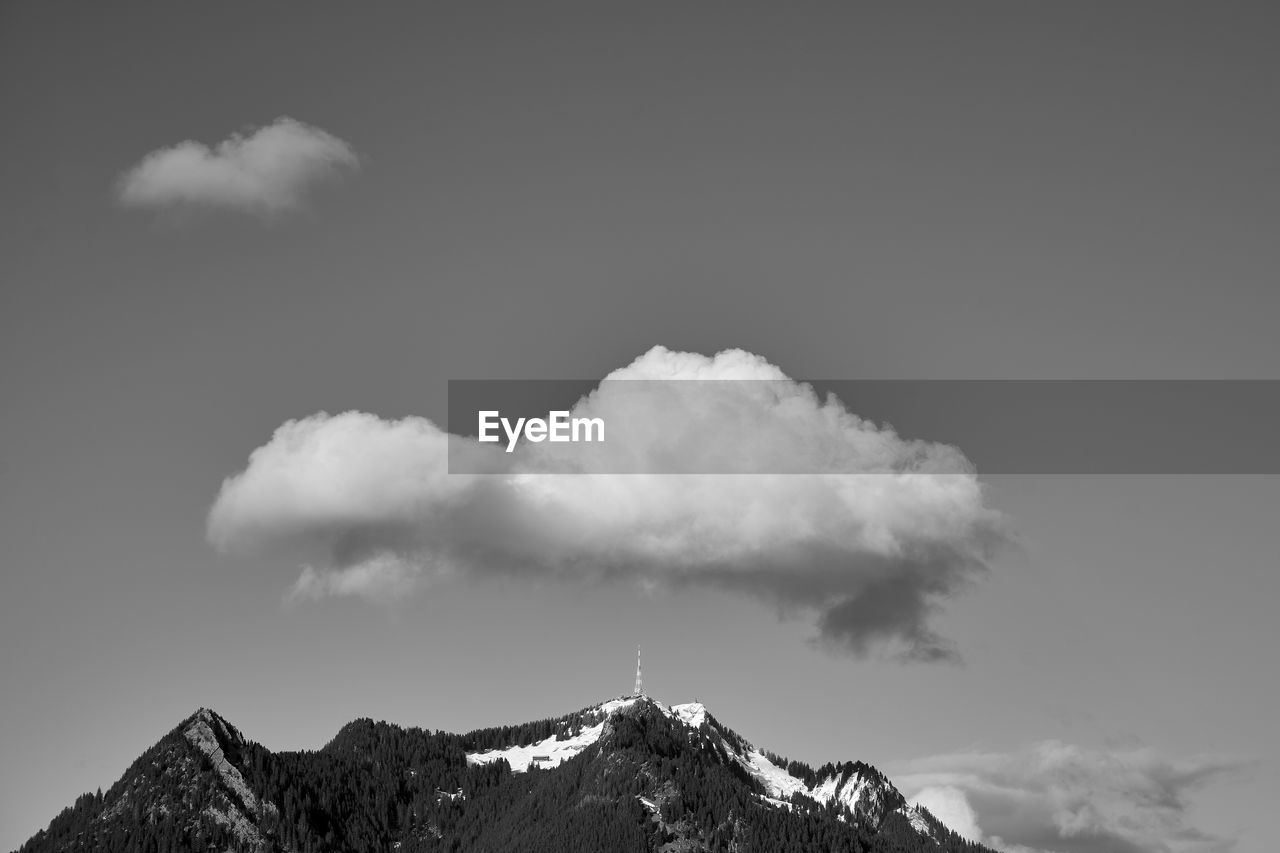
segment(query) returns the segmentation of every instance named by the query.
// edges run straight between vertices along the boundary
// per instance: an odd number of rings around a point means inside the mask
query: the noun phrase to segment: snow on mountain
[[[725,748],[735,755],[752,776],[762,783],[770,798],[785,804],[793,794],[799,793],[810,797],[810,791],[803,780],[793,776],[784,769],[777,766],[762,752],[753,748],[748,750],[745,755],[737,754],[727,742]]]
[[[669,716],[673,716],[693,728],[699,728],[706,720],[706,708],[700,702],[689,703],[671,706]]]
[[[866,765],[843,765],[818,778],[812,786],[773,762],[764,751],[756,748],[735,734],[715,724],[709,727],[724,750],[760,783],[766,794],[761,798],[775,806],[790,808],[792,795],[800,794],[822,805],[835,804],[878,825],[890,811],[899,810],[919,833],[930,836],[927,824],[905,801],[894,786]],[[657,708],[669,718],[695,730],[701,730],[711,719],[704,705],[698,702],[668,706],[649,697],[622,697],[583,710],[583,714],[599,721],[569,738],[553,735],[539,742],[467,754],[470,764],[485,764],[504,758],[515,772],[525,772],[532,767],[543,769],[555,767],[581,753],[599,740],[609,717],[642,701]]]
[[[855,765],[846,765],[818,778],[812,786],[773,762],[765,752],[742,740],[742,749],[735,749],[733,743],[722,735],[722,745],[760,783],[767,793],[765,799],[778,806],[789,807],[792,795],[800,794],[822,805],[834,804],[846,807],[853,813],[865,817],[877,825],[888,812],[899,807],[903,800],[896,788],[869,768],[860,769]]]
[[[600,722],[567,739],[559,739],[558,734],[529,745],[520,745],[468,754],[467,761],[474,765],[486,764],[504,758],[515,772],[525,772],[533,765],[543,769],[555,767],[579,754],[598,741],[604,729],[605,720],[620,710],[631,707],[641,699],[637,697],[621,697],[584,710],[583,714],[600,717]],[[700,728],[706,720],[706,707],[697,702],[669,706],[645,696],[643,700],[660,709],[665,715],[694,729]]]
[[[515,772],[526,772],[533,764],[542,769],[555,767],[579,754],[584,750],[598,741],[603,731],[606,719],[623,708],[631,707],[638,700],[634,697],[615,699],[589,709],[584,713],[594,713],[600,715],[600,722],[567,739],[559,740],[553,735],[539,742],[528,745],[520,745],[467,754],[468,764],[484,765],[504,758]]]
[[[882,778],[878,778],[868,773],[851,773],[847,775],[837,772],[820,781],[807,795],[821,803],[835,802],[847,807],[854,813],[867,816],[878,824],[890,810],[901,807],[903,798],[892,785]]]
[[[905,817],[907,817],[913,829],[918,833],[927,837],[933,837],[933,832],[931,827],[918,807],[914,805],[905,805],[900,810]]]
[[[506,760],[514,772],[526,772],[533,764],[542,769],[555,767],[579,754],[598,740],[605,724],[601,722],[566,740],[558,740],[556,734],[534,744],[497,749],[467,755],[468,764],[483,765],[502,759]]]

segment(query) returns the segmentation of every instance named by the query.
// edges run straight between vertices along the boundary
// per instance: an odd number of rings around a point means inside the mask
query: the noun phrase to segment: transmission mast
[[[642,677],[642,673],[640,655],[640,648],[638,645],[637,650],[637,662],[635,683],[633,696],[638,697],[643,696]]]

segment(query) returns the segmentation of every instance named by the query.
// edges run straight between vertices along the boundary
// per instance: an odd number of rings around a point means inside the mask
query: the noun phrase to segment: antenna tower
[[[639,697],[643,695],[641,662],[640,657],[640,649],[638,645],[637,650],[637,663],[635,684],[633,694],[635,697]]]

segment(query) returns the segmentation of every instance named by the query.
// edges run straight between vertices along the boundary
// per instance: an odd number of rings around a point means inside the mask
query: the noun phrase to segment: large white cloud
[[[909,799],[923,805],[964,837],[1013,853],[1225,853],[1235,848],[1231,840],[1200,831],[1188,822],[1191,796],[1196,790],[1244,767],[1240,760],[1218,757],[1169,758],[1149,749],[1095,750],[1052,740],[1011,752],[977,752],[939,756],[908,762],[894,778]]]
[[[359,167],[359,157],[347,142],[320,129],[283,116],[272,123],[245,134],[235,134],[213,147],[191,140],[153,151],[120,177],[117,187],[119,201],[126,206],[161,208],[179,205],[198,205],[232,209],[265,215],[278,214],[301,206],[309,189],[318,183]]]
[[[630,580],[671,586],[692,585],[744,592],[788,612],[813,614],[821,641],[861,655],[874,648],[911,660],[954,659],[955,650],[929,626],[935,608],[984,570],[992,548],[1002,540],[1000,517],[984,505],[982,487],[961,453],[946,446],[903,440],[892,431],[855,417],[836,399],[823,400],[758,356],[733,349],[710,357],[658,348],[612,374],[574,407],[573,413],[628,426],[624,444],[526,444],[509,456],[492,445],[472,449],[505,470],[501,475],[449,474],[448,435],[425,418],[385,420],[368,413],[319,414],[286,423],[251,456],[245,470],[227,479],[209,515],[208,536],[222,550],[296,552],[307,566],[294,588],[294,596],[354,594],[386,599],[444,573]],[[756,379],[768,382],[628,383],[630,379]],[[735,474],[661,473],[706,470],[707,463]],[[620,467],[649,473],[547,473],[612,471]]]

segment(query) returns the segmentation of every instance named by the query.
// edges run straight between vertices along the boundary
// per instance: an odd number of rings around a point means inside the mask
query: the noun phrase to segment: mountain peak
[[[239,736],[238,730],[225,718],[212,709],[207,707],[201,706],[181,720],[173,731],[177,733],[183,732],[193,726],[202,726],[231,735]]]
[[[200,707],[180,723],[177,730],[194,746],[198,743],[207,745],[196,747],[212,755],[212,750],[237,751],[248,742],[238,729],[215,711],[206,707]]]
[[[753,779],[760,792],[759,799],[769,805],[790,810],[798,797],[821,806],[835,806],[878,826],[888,814],[906,807],[906,799],[877,769],[861,762],[828,763],[818,770],[759,748],[715,719],[701,701],[669,705],[644,694],[617,697],[551,722],[542,738],[518,738],[507,744],[468,752],[468,764],[485,765],[504,760],[515,773],[556,768],[601,742],[608,742],[615,729],[615,718],[653,715],[696,734],[696,741]]]
[[[139,758],[105,795],[86,795],[22,848],[21,853],[50,853],[78,849],[197,849],[263,853],[293,850],[434,853],[438,851],[607,849],[625,851],[745,849],[791,850],[802,837],[810,849],[875,849],[890,853],[929,851],[980,853],[984,848],[960,845],[946,828],[923,809],[911,807],[884,775],[862,762],[831,763],[816,769],[756,747],[711,715],[700,700],[670,705],[640,693],[612,698],[559,717],[453,735],[362,719],[347,725],[321,750],[276,753],[248,740],[214,709],[200,707]]]

